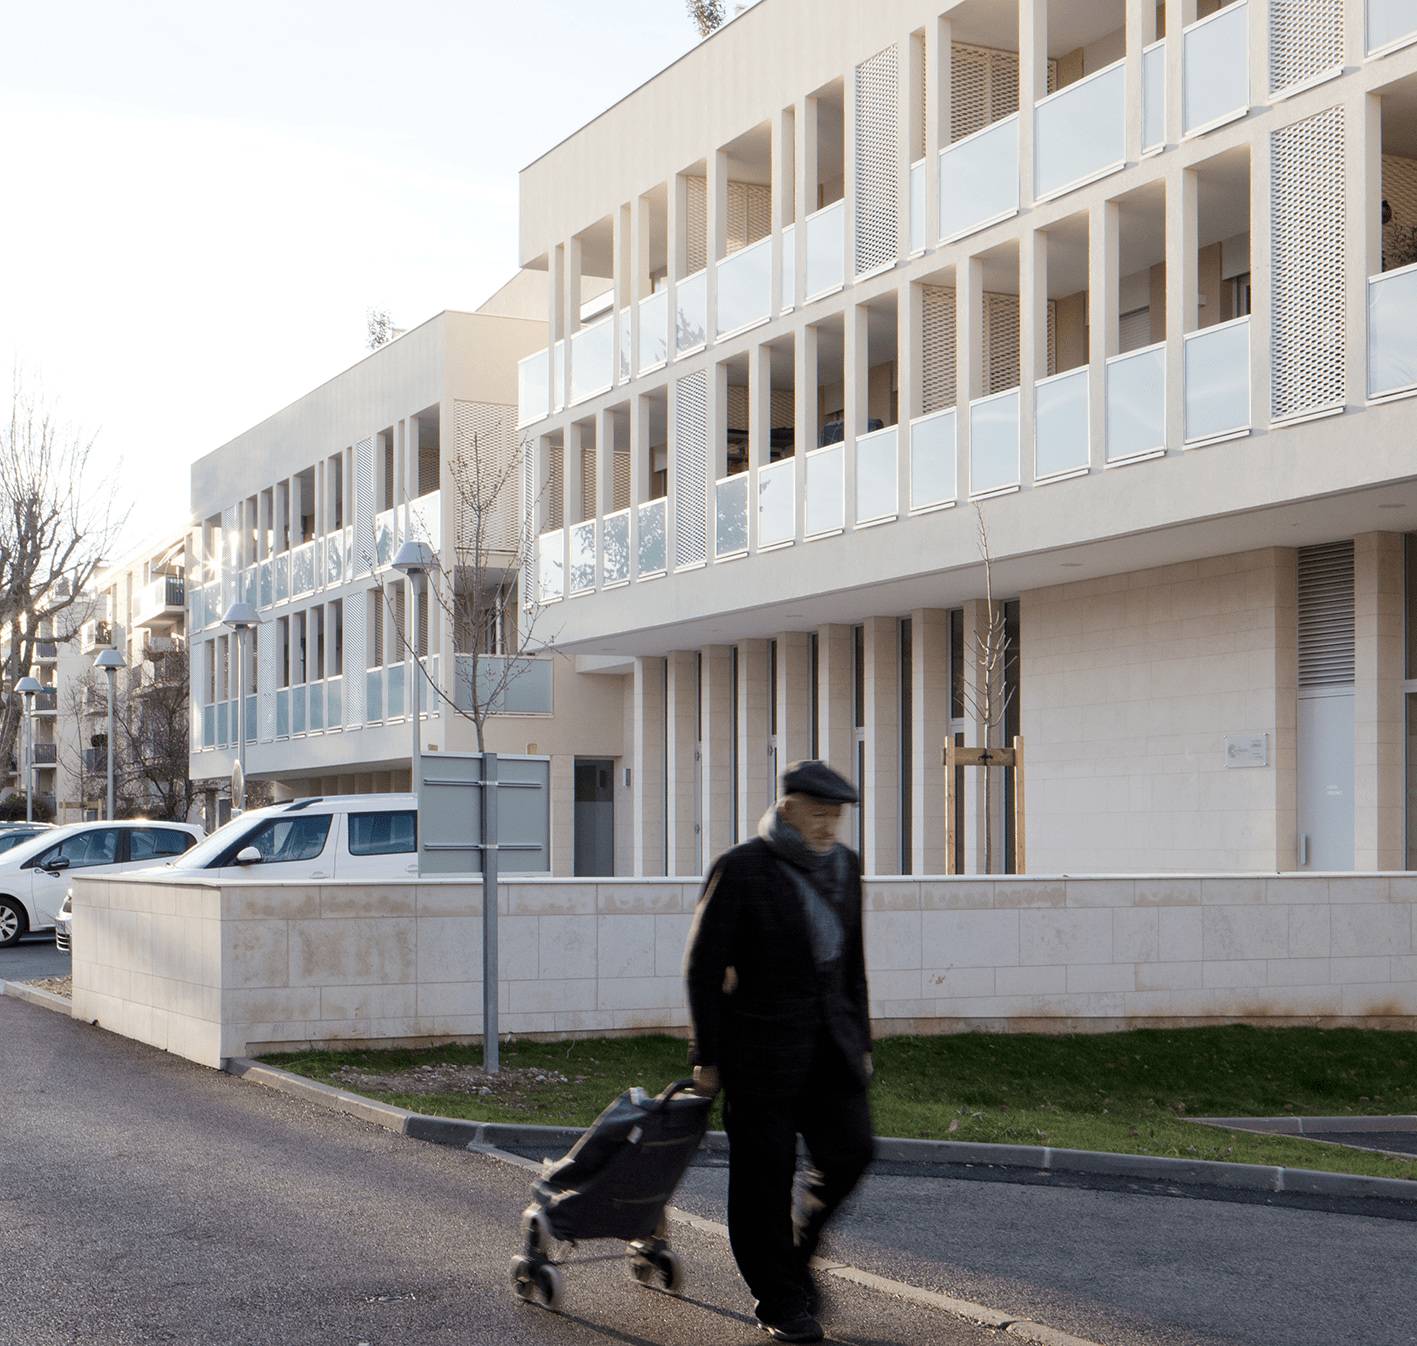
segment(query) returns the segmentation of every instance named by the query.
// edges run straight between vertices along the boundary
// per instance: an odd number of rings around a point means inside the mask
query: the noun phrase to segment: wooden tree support
[[[946,875],[957,874],[955,858],[955,773],[957,768],[978,767],[988,770],[995,768],[1012,768],[1014,773],[1014,825],[1015,873],[1026,874],[1024,764],[1024,742],[1022,736],[1014,736],[1011,748],[974,748],[955,745],[947,741],[943,749],[942,760],[945,771],[945,841]]]

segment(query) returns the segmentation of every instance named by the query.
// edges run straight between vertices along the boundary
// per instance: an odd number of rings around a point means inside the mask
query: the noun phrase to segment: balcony
[[[33,710],[34,715],[47,715],[56,714],[58,709],[58,694],[55,688],[45,688],[32,696]]]
[[[772,241],[769,236],[720,260],[717,266],[717,309],[715,329],[718,338],[738,333],[767,321],[771,314]]]
[[[780,311],[785,314],[795,308],[796,290],[796,225],[787,225],[782,231],[782,270]]]
[[[806,257],[805,302],[812,302],[840,290],[845,282],[846,255],[845,202],[840,200],[811,214],[806,221]]]
[[[642,375],[663,367],[668,361],[668,290],[660,290],[639,300],[639,343],[637,372]]]
[[[1186,136],[1196,135],[1225,124],[1247,114],[1250,104],[1249,71],[1249,5],[1242,0],[1221,9],[1184,29],[1183,131]]]
[[[909,177],[909,253],[913,256],[923,253],[927,246],[926,236],[927,232],[926,200],[927,188],[927,159],[921,159],[911,165]]]
[[[790,544],[795,538],[796,514],[795,460],[786,459],[762,468],[758,471],[758,547],[760,551]]]
[[[537,549],[537,564],[538,598],[541,603],[558,602],[565,596],[565,541],[563,529],[556,529],[542,534],[538,540]]]
[[[591,592],[596,588],[597,532],[597,520],[591,519],[574,525],[569,530],[568,588],[571,595],[577,595]]]
[[[1417,390],[1417,264],[1371,277],[1368,284],[1368,334],[1369,356],[1368,395],[1375,399],[1407,394]]]
[[[916,419],[910,424],[910,484],[909,503],[911,512],[921,512],[953,504],[957,497],[957,414],[955,408],[947,408]]]
[[[56,662],[58,657],[58,649],[55,643],[47,641],[39,641],[35,647],[35,657],[37,662],[46,664]]]
[[[1189,334],[1185,339],[1184,371],[1185,379],[1185,441],[1189,447],[1246,434],[1251,426],[1250,394],[1250,341],[1248,316]]]
[[[1366,23],[1366,49],[1370,56],[1388,51],[1417,40],[1417,11],[1409,0],[1367,0]]]
[[[40,767],[54,766],[57,762],[57,744],[50,742],[38,742],[33,745],[33,762],[35,766]]]
[[[1035,105],[1035,200],[1045,201],[1122,168],[1126,161],[1126,90],[1125,61],[1119,61],[1050,95]]]
[[[1144,155],[1159,152],[1166,145],[1166,76],[1165,43],[1164,39],[1145,48],[1143,54],[1143,110],[1142,151]]]
[[[549,351],[542,350],[521,360],[518,364],[518,426],[523,427],[545,418],[549,412],[550,405],[549,390]]]
[[[184,579],[180,576],[162,576],[149,583],[134,597],[134,626],[166,630],[183,622],[185,613],[186,594]]]
[[[749,473],[741,472],[721,479],[715,484],[714,556],[720,560],[747,554],[749,546]]]
[[[856,479],[855,523],[859,527],[891,521],[898,517],[898,426],[889,426],[860,437],[856,441]]]
[[[114,631],[112,622],[102,619],[91,619],[80,628],[80,644],[81,652],[86,654],[112,648],[114,643]]]
[[[678,281],[675,286],[676,311],[674,348],[676,357],[683,357],[700,351],[707,343],[708,319],[707,271],[701,270]]]
[[[553,710],[554,666],[550,658],[508,658],[503,656],[459,654],[455,656],[454,705],[466,713],[472,712],[474,677],[480,692],[479,701],[487,703],[493,715],[551,715]]]
[[[636,521],[636,561],[637,577],[642,579],[663,576],[667,571],[667,501],[663,497],[639,504]]]
[[[805,457],[806,497],[803,517],[804,535],[807,539],[839,534],[845,526],[844,476],[845,446],[839,442],[808,452]]]
[[[1165,452],[1166,344],[1158,344],[1113,358],[1107,362],[1106,400],[1106,462],[1113,463],[1135,460]]]
[[[571,338],[571,404],[578,404],[609,390],[613,383],[615,317],[608,317],[576,332]]]
[[[1020,477],[1020,391],[1016,388],[974,400],[969,406],[970,428],[970,495],[974,499],[995,494],[1018,487]]]
[[[631,577],[631,510],[623,509],[605,517],[602,524],[602,544],[601,553],[602,587],[609,588],[628,583]]]
[[[1019,128],[1017,114],[1000,120],[942,149],[939,158],[940,243],[947,243],[1019,213]]]
[[[1035,389],[1035,480],[1041,481],[1057,479],[1085,472],[1090,464],[1090,370],[1085,366],[1038,382]]]

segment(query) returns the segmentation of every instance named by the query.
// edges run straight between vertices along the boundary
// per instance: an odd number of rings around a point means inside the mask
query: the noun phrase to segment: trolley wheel
[[[536,1293],[534,1281],[535,1265],[531,1259],[522,1255],[517,1255],[511,1259],[511,1273],[514,1294],[523,1302],[532,1302]]]
[[[655,1269],[658,1273],[661,1284],[668,1293],[678,1295],[683,1290],[684,1275],[682,1262],[678,1254],[672,1250],[666,1248],[659,1253],[655,1260]]]
[[[641,1285],[649,1286],[653,1284],[656,1274],[656,1267],[649,1257],[641,1253],[636,1252],[631,1254],[628,1264],[628,1270],[631,1278]]]
[[[528,1250],[538,1252],[548,1249],[552,1241],[551,1229],[545,1213],[534,1204],[525,1210],[522,1217],[522,1224],[527,1240]]]
[[[546,1308],[553,1311],[560,1311],[564,1296],[564,1279],[559,1269],[551,1264],[542,1264],[536,1268],[534,1273],[537,1291],[540,1295]]]

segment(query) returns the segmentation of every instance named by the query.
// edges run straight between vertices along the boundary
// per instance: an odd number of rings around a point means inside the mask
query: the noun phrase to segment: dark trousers
[[[835,1043],[825,1038],[818,1044],[809,1078],[796,1096],[778,1097],[728,1090],[725,1119],[730,1145],[728,1220],[731,1246],[739,1268],[757,1302],[758,1317],[778,1322],[806,1310],[807,1268],[831,1215],[853,1190],[872,1157],[874,1147],[867,1091],[849,1071]],[[794,1212],[793,1189],[799,1133],[807,1146],[810,1161]]]

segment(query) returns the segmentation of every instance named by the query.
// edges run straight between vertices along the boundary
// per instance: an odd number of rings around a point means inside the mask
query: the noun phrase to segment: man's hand
[[[720,1092],[721,1086],[720,1074],[716,1066],[696,1065],[693,1070],[694,1086],[696,1093],[704,1097],[712,1098]]]
[[[868,1080],[873,1079],[874,1071],[873,1058],[872,1053],[868,1052],[864,1054],[863,1063],[865,1075]]]

